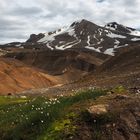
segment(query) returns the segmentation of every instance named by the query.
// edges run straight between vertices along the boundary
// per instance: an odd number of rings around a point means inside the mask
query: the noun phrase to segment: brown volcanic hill
[[[8,58],[0,58],[0,94],[5,94],[19,92],[24,90],[36,88],[40,88],[47,87],[55,85],[56,82],[54,78],[53,77],[46,74],[41,71],[41,70],[30,67],[17,60]]]
[[[52,75],[61,75],[67,72],[69,72],[75,70],[86,72],[94,71],[95,67],[101,65],[108,57],[108,56],[94,52],[90,52],[89,50],[84,50],[80,51],[76,50],[66,50],[62,51],[58,50],[53,51],[45,50],[38,50],[40,51],[34,50],[30,51],[24,51],[9,53],[4,57],[9,57],[17,59],[29,65],[34,66],[47,71],[47,73],[51,74]]]
[[[74,84],[78,85],[83,86],[81,87],[87,86],[104,87],[116,87],[122,85],[129,89],[134,88],[140,89],[140,45],[138,44],[136,45],[134,44],[124,49],[121,49],[119,54],[116,54],[116,56],[110,58],[100,66],[96,69],[96,71],[83,78],[82,81],[78,81],[77,83]]]
[[[56,93],[58,94],[60,90],[60,93],[68,93],[68,90],[70,94],[72,90],[78,90],[82,88],[84,89],[87,88],[101,88],[111,88],[123,86],[129,90],[133,90],[137,92],[138,89],[140,89],[140,46],[138,43],[137,45],[133,44],[133,45],[128,47],[125,49],[120,50],[120,53],[115,56],[110,58],[96,69],[96,71],[92,72],[87,75],[83,77],[79,80],[70,84],[55,88],[52,91],[52,89],[47,92],[48,94],[57,92]]]
[[[99,69],[99,73],[101,72],[116,73],[114,74],[121,73],[132,72],[139,71],[140,73],[140,45],[138,44],[136,45],[132,45],[124,49],[120,49],[120,53],[116,54],[117,55],[113,57],[107,61],[102,65],[101,66]]]

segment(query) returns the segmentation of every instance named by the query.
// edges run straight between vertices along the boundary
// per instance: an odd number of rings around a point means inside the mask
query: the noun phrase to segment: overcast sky
[[[24,41],[28,38],[30,34],[35,33],[45,32],[54,30],[63,26],[71,24],[73,21],[81,19],[86,19],[91,21],[97,24],[102,25],[106,24],[108,22],[114,21],[131,27],[140,28],[140,0],[0,0],[0,43],[4,43],[14,41]]]

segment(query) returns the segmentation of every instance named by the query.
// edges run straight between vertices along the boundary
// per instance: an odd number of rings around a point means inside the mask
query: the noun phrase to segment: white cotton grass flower
[[[60,103],[59,99],[58,101],[57,99],[57,103]]]

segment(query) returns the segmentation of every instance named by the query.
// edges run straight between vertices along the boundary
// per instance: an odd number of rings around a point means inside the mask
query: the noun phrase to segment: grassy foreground
[[[105,95],[105,91],[93,90],[89,90],[85,91],[79,92],[71,96],[67,97],[59,96],[56,98],[38,97],[34,98],[20,97],[6,97],[0,96],[0,139],[3,140],[62,140],[61,135],[64,139],[64,133],[66,133],[68,138],[65,139],[70,139],[74,132],[76,128],[72,123],[70,118],[72,118],[76,117],[76,115],[75,111],[83,108],[79,106],[77,108],[73,107],[78,105],[78,104],[82,104],[89,101],[94,100],[100,96]]]

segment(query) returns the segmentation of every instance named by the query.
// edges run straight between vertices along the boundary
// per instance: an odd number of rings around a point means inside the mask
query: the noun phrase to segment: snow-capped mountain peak
[[[97,25],[91,22],[84,19],[81,19],[83,20],[73,22],[70,26],[64,27],[55,31],[51,32],[41,33],[37,35],[34,34],[30,36],[30,38],[23,44],[20,45],[24,46],[27,48],[30,46],[30,48],[47,49],[54,51],[52,50],[65,50],[69,49],[73,50],[84,50],[93,51],[97,53],[107,54],[113,56],[118,50],[120,48],[125,47],[130,45],[128,44],[134,43],[140,41],[140,32],[132,28],[127,27],[117,23],[118,22],[113,22],[109,23],[103,27]]]

